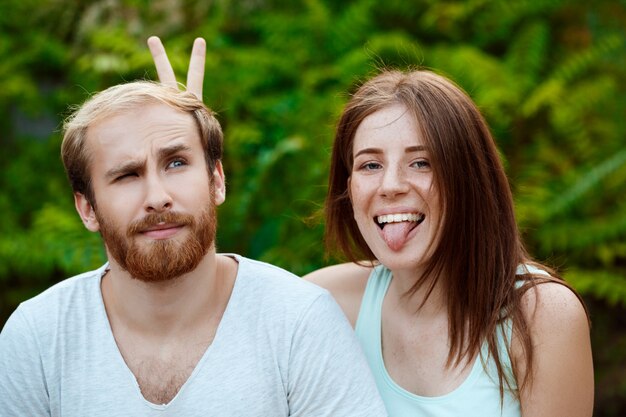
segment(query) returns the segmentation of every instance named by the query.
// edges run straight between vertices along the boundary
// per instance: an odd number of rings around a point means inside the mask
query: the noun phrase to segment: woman
[[[363,84],[349,101],[339,121],[334,144],[326,209],[327,241],[331,250],[338,250],[352,262],[325,268],[304,277],[330,290],[352,323],[361,342],[390,416],[591,416],[593,405],[593,372],[587,315],[581,300],[568,285],[547,268],[532,262],[523,247],[516,224],[509,185],[488,127],[473,102],[458,87],[445,78],[427,71],[400,72],[386,71]],[[188,85],[201,95],[204,43],[197,40],[192,55]],[[176,83],[160,41],[153,37],[149,42],[161,81]]]
[[[326,209],[326,231],[331,250],[337,249],[352,262],[319,270],[304,277],[330,290],[354,326],[391,416],[427,415],[490,416],[591,416],[593,405],[593,373],[588,322],[584,305],[572,289],[549,269],[530,261],[518,233],[509,185],[490,131],[474,103],[454,83],[429,71],[386,71],[363,84],[348,102],[338,124],[333,151]]]

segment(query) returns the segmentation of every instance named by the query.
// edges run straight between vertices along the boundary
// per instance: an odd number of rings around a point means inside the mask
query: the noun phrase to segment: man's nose
[[[146,187],[145,210],[149,212],[161,212],[170,209],[172,206],[173,200],[162,178],[158,175],[146,175]]]

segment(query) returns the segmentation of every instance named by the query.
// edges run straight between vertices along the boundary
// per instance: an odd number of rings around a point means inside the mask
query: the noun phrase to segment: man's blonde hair
[[[63,131],[64,135],[61,147],[61,154],[64,166],[73,191],[84,195],[91,204],[95,206],[95,197],[91,184],[89,165],[91,161],[86,142],[89,127],[105,119],[151,104],[164,104],[176,110],[190,114],[193,118],[198,129],[208,169],[212,172],[217,161],[221,160],[223,149],[223,134],[219,123],[210,109],[192,93],[151,81],[137,81],[111,87],[89,98],[84,104],[77,108],[64,124]]]

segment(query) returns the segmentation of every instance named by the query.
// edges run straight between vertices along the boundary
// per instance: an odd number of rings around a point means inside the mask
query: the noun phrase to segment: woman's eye
[[[428,168],[430,167],[430,163],[428,161],[424,160],[416,160],[418,161],[414,161],[411,165],[419,169],[423,169]]]
[[[360,167],[360,169],[368,171],[380,169],[382,165],[376,162],[368,162],[363,164]]]

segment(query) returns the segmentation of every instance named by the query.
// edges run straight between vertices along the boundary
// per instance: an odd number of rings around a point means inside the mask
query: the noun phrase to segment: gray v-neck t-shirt
[[[124,361],[115,342],[103,304],[100,281],[107,266],[66,280],[20,305],[7,322],[0,336],[0,416],[108,416],[382,416],[386,414],[361,350],[347,320],[329,293],[277,267],[231,254],[239,262],[239,268],[232,294],[214,339],[177,395],[167,404],[153,404],[144,399],[134,376]]]

